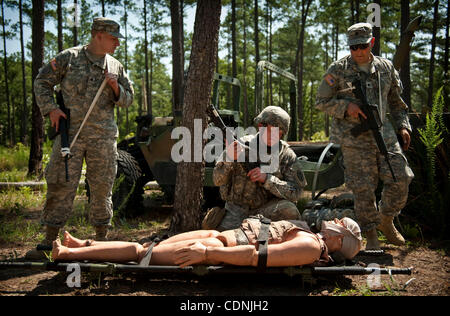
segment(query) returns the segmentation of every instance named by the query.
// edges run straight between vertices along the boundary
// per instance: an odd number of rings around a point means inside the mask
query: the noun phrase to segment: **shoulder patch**
[[[57,63],[55,58],[53,58],[50,62],[51,68],[52,66],[53,71],[56,71],[57,69]]]
[[[334,78],[331,74],[327,74],[324,79],[330,87],[333,87],[334,86],[336,82]]]

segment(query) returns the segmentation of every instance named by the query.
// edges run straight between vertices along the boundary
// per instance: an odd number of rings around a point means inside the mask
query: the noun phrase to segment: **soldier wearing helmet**
[[[306,181],[295,154],[286,142],[282,139],[289,131],[290,117],[282,108],[275,106],[268,106],[254,119],[255,125],[260,129],[256,135],[247,135],[236,141],[229,144],[216,164],[213,175],[214,183],[220,187],[221,198],[225,201],[225,208],[215,207],[208,212],[202,224],[204,229],[213,229],[224,230],[238,228],[243,219],[251,215],[260,214],[272,220],[296,220],[301,218],[296,203],[299,199],[303,189],[306,185]],[[258,147],[258,156],[262,151],[270,153],[270,165],[277,166],[272,170],[268,171],[263,164],[255,165],[246,168],[246,164],[241,162],[243,156],[248,157],[246,151],[250,151]],[[271,164],[276,160],[277,164]]]

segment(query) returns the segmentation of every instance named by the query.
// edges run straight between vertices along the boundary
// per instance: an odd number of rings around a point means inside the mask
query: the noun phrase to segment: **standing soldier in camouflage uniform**
[[[390,61],[372,54],[371,50],[375,40],[372,36],[372,26],[367,23],[360,23],[350,26],[347,31],[350,54],[331,64],[318,90],[316,107],[333,117],[332,127],[332,136],[330,140],[341,145],[344,159],[346,183],[355,196],[355,212],[362,231],[366,232],[367,242],[366,249],[379,249],[379,245],[376,228],[382,231],[389,242],[398,245],[404,244],[404,239],[396,229],[393,223],[393,218],[398,215],[406,203],[408,194],[408,187],[414,175],[408,164],[397,139],[396,132],[403,141],[403,150],[407,150],[410,143],[411,128],[407,114],[407,106],[400,96],[402,88],[398,73]],[[356,79],[361,80],[366,88],[366,95],[369,103],[377,105],[383,125],[381,132],[389,152],[394,153],[388,157],[398,182],[394,181],[387,164],[381,155],[370,129],[356,137],[351,136],[350,130],[361,122],[358,116],[366,117],[357,104],[356,98],[353,92],[352,82]],[[375,193],[379,180],[383,182],[382,196],[377,209]],[[389,111],[390,119],[386,116]]]
[[[45,244],[51,244],[57,237],[60,228],[64,226],[72,211],[73,202],[81,175],[83,160],[86,160],[87,170],[86,175],[90,188],[90,219],[96,230],[96,238],[105,240],[112,217],[112,187],[115,179],[117,167],[117,151],[116,140],[118,136],[118,129],[114,119],[114,106],[128,107],[132,104],[134,91],[121,63],[111,56],[119,45],[118,38],[122,38],[119,24],[108,18],[95,18],[92,25],[91,40],[88,45],[70,48],[60,53],[47,64],[42,67],[34,83],[35,96],[42,115],[49,116],[52,126],[58,130],[59,119],[66,116],[58,107],[54,100],[54,87],[59,83],[66,108],[70,111],[69,143],[73,140],[102,82],[107,79],[107,83],[71,150],[72,157],[68,161],[69,179],[66,183],[64,161],[60,154],[61,140],[59,136],[55,140],[49,164],[45,173],[48,188],[46,201],[41,219],[42,224],[46,226],[46,235]]]
[[[219,186],[222,199],[226,202],[225,209],[214,208],[207,215],[203,223],[203,228],[223,230],[238,228],[243,219],[251,215],[260,214],[274,221],[288,219],[295,220],[301,217],[296,205],[306,181],[298,163],[296,155],[285,141],[280,139],[289,132],[290,116],[281,107],[270,106],[265,109],[255,118],[255,122],[260,130],[258,134],[245,136],[240,140],[252,148],[257,148],[255,142],[273,149],[277,145],[279,150],[277,170],[269,174],[262,172],[260,166],[249,170],[245,169],[243,163],[239,163],[239,155],[244,153],[242,146],[236,141],[229,145],[216,164],[213,175],[214,183]],[[211,219],[217,224],[210,225]],[[221,215],[217,221],[217,213]]]

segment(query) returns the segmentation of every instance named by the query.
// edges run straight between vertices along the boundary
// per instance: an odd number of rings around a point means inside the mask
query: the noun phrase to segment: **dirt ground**
[[[298,277],[289,277],[284,275],[268,276],[231,276],[188,279],[177,277],[164,277],[128,274],[112,275],[82,272],[80,287],[69,287],[67,283],[69,273],[61,272],[8,269],[0,269],[0,296],[35,296],[40,295],[61,296],[190,296],[194,297],[221,296],[333,296],[341,295],[358,296],[364,295],[379,296],[448,296],[450,292],[450,263],[448,253],[448,243],[433,243],[413,242],[401,247],[383,245],[384,254],[377,256],[356,256],[354,263],[364,266],[375,264],[384,267],[413,268],[411,275],[380,275],[379,279],[366,276],[344,276],[320,278],[313,284]],[[150,205],[146,205],[155,211],[147,213],[141,220],[152,220],[162,224],[151,231],[140,229],[123,230],[115,228],[110,233],[110,238],[116,240],[130,240],[137,241],[156,233],[161,233],[170,221],[170,207],[160,205],[158,210]],[[29,243],[5,243],[0,240],[0,260],[27,261],[24,255],[36,245]],[[38,221],[41,209],[27,210],[27,220]],[[77,234],[75,229],[68,227],[69,232]],[[7,216],[3,216],[3,221],[7,220]]]

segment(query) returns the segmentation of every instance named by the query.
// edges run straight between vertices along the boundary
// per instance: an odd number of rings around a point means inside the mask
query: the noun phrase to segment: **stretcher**
[[[72,272],[76,269],[81,272],[89,272],[102,273],[111,275],[118,274],[125,274],[129,273],[144,276],[151,279],[169,277],[193,279],[223,276],[227,278],[231,276],[237,276],[241,277],[248,276],[283,276],[291,278],[297,277],[301,277],[303,281],[314,285],[319,278],[342,275],[394,275],[398,274],[405,275],[412,275],[412,267],[404,268],[371,266],[367,267],[357,265],[331,266],[300,266],[278,267],[267,267],[262,273],[257,267],[243,266],[219,265],[215,266],[199,265],[185,267],[173,266],[162,266],[152,265],[144,266],[136,263],[82,262],[31,262],[9,261],[0,261],[0,270],[5,269]],[[359,252],[363,255],[381,255],[383,252],[375,252]]]

